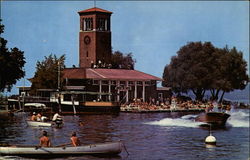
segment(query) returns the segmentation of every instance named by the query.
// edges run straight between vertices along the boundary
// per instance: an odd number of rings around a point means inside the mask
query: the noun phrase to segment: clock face
[[[84,42],[85,44],[89,44],[90,42],[91,41],[89,36],[85,36],[84,38]]]

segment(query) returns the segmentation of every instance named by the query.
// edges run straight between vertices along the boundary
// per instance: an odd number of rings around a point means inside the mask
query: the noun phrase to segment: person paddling
[[[79,138],[76,136],[76,132],[73,132],[71,138],[70,137],[72,145],[75,147],[82,145],[80,143],[80,142]]]
[[[38,146],[45,147],[50,147],[51,145],[49,137],[47,136],[47,132],[45,131],[43,131],[43,135],[40,139],[40,145]]]

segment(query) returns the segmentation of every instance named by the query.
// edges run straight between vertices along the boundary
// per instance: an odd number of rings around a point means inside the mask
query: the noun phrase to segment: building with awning
[[[90,112],[99,110],[100,112],[115,111],[119,111],[119,107],[121,104],[128,103],[139,100],[141,102],[148,102],[161,100],[169,95],[169,90],[163,89],[157,89],[157,83],[162,82],[161,78],[137,70],[129,69],[112,69],[111,59],[112,55],[111,38],[111,20],[110,20],[112,12],[96,7],[84,10],[78,12],[79,16],[79,63],[78,67],[70,68],[58,69],[58,88],[48,89],[37,89],[37,95],[48,98],[47,101],[58,104],[59,108],[66,112]],[[63,81],[59,80],[62,75]]]
[[[130,102],[136,99],[140,99],[143,101],[147,101],[151,98],[157,98],[156,92],[157,88],[157,82],[163,81],[162,79],[152,75],[135,70],[117,69],[90,68],[67,68],[63,70],[64,85],[64,90],[73,91],[82,91],[97,92],[101,94],[96,99],[107,101]],[[94,100],[88,97],[85,98],[89,101]],[[102,95],[101,93],[107,93],[107,96]]]

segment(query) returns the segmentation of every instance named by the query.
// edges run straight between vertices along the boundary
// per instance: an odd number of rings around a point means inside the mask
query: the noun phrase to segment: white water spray
[[[204,124],[200,122],[195,122],[194,119],[197,115],[186,115],[180,118],[172,119],[174,118],[165,118],[161,120],[157,121],[147,122],[146,124],[152,125],[167,126],[185,127],[192,127],[194,128],[199,127],[200,124]]]
[[[227,122],[227,123],[233,127],[243,127],[247,128],[248,127],[249,129],[249,110],[236,110],[238,111],[234,110],[236,111],[230,113],[231,117],[230,116]]]
[[[172,126],[181,127],[191,127],[196,128],[200,126],[200,125],[205,123],[201,122],[195,122],[194,120],[197,115],[186,115],[179,118],[165,118],[157,121],[153,121],[145,123],[145,124],[154,125],[165,126],[169,126],[174,127]],[[240,110],[236,111],[235,109],[235,111],[230,113],[231,117],[228,118],[227,124],[232,126],[233,127],[249,127],[249,114],[248,110]]]

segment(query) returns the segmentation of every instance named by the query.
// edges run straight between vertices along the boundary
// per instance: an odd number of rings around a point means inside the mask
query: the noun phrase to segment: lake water
[[[108,159],[117,160],[121,159],[136,160],[219,160],[249,160],[249,110],[234,110],[228,120],[226,127],[223,129],[212,130],[212,134],[217,138],[217,146],[209,147],[204,144],[204,140],[209,134],[209,130],[199,127],[200,123],[193,120],[197,113],[179,113],[175,112],[169,113],[121,113],[118,115],[92,115],[70,116],[64,116],[64,125],[62,129],[52,128],[34,128],[27,126],[25,121],[28,117],[28,113],[17,113],[14,117],[0,120],[0,144],[23,145],[38,145],[42,130],[47,130],[53,145],[59,145],[69,142],[69,138],[72,131],[76,131],[80,139],[83,144],[98,143],[121,140],[123,141],[129,153],[129,156],[124,149],[119,156],[111,157],[101,157],[89,156],[54,158],[58,160],[65,159],[75,160],[76,159],[91,160]],[[5,156],[0,159],[32,159],[28,158],[10,156]],[[83,122],[83,126],[79,126],[79,122]]]

